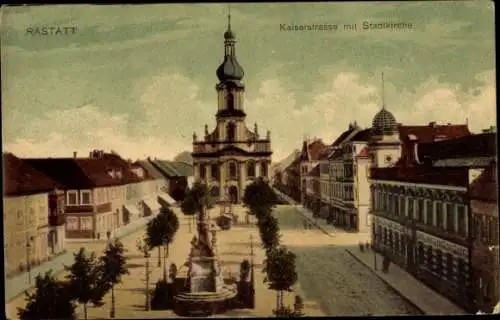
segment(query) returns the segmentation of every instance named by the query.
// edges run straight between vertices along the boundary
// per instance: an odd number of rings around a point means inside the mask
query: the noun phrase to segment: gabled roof
[[[48,192],[57,188],[62,188],[59,184],[31,166],[26,162],[10,153],[3,153],[4,195],[9,196],[34,194],[39,193]]]
[[[136,162],[139,166],[140,166],[153,178],[157,180],[161,180],[165,179],[165,176],[153,165],[148,161],[146,160],[140,160]]]
[[[91,179],[87,176],[74,159],[70,158],[30,158],[22,160],[59,183],[65,186],[65,189],[82,189],[91,188],[95,186]]]
[[[372,133],[372,131],[369,127],[369,129],[365,129],[358,132],[352,136],[349,140],[350,141],[365,142],[369,141],[370,138]]]
[[[356,124],[349,124],[349,125],[348,129],[341,134],[332,144],[332,146],[339,146],[345,139],[355,131],[360,129],[359,128]]]
[[[477,179],[472,182],[469,187],[469,195],[472,200],[479,200],[491,202],[497,202],[498,195],[497,194],[498,188],[498,184],[496,172],[495,167],[490,166],[484,170]]]
[[[321,139],[316,139],[311,142],[304,141],[302,150],[300,156],[300,160],[303,161],[315,161],[319,160],[321,153],[325,150],[327,146],[325,145]]]
[[[164,175],[168,177],[188,177],[194,175],[194,169],[192,165],[182,162],[177,162],[162,160],[154,160],[149,162],[155,166],[156,170],[157,169]]]

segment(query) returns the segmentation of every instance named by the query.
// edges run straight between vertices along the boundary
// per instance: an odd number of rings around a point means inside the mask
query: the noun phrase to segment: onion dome
[[[224,41],[225,53],[224,60],[221,65],[217,68],[216,73],[217,77],[221,82],[228,81],[239,81],[243,78],[244,74],[243,68],[241,67],[236,58],[235,51],[235,36],[231,28],[230,19],[230,15],[228,15],[228,26],[227,30],[224,34]]]
[[[373,119],[372,124],[373,129],[374,129],[381,132],[392,132],[397,131],[398,127],[398,124],[395,118],[392,113],[387,110],[386,110],[384,106],[375,116]]]

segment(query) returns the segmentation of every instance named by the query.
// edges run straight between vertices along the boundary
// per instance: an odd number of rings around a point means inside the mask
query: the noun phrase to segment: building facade
[[[88,157],[79,157],[75,154],[72,158],[24,159],[27,163],[59,184],[64,191],[65,203],[66,238],[87,238],[100,240],[112,236],[114,230],[124,225],[123,206],[127,199],[127,185],[143,181],[132,171],[129,163],[114,153],[105,153],[101,150],[92,150]]]
[[[481,311],[491,313],[495,305],[500,299],[500,276],[499,249],[500,237],[499,239],[498,200],[497,193],[498,187],[497,162],[495,161],[487,168],[475,179],[470,184],[470,205],[472,213],[473,250],[472,257],[475,303],[476,308]]]
[[[319,164],[321,154],[325,151],[327,147],[321,139],[313,139],[308,142],[307,139],[303,141],[302,149],[299,157],[300,177],[299,181],[300,185],[299,185],[301,193],[301,204],[310,203],[313,199],[308,198],[307,187],[308,174],[313,168]]]
[[[195,180],[206,181],[213,195],[222,198],[227,194],[233,203],[239,203],[243,197],[245,187],[256,178],[262,177],[269,181],[271,157],[271,149],[270,130],[265,136],[261,137],[256,123],[253,130],[248,129],[245,122],[246,114],[244,110],[244,98],[245,86],[241,81],[245,73],[236,58],[235,47],[236,40],[229,19],[228,28],[224,35],[224,60],[216,72],[219,82],[216,87],[218,102],[217,112],[215,116],[216,124],[215,129],[210,132],[207,124],[206,126],[203,140],[199,140],[195,132],[193,136],[193,150],[192,154]]]
[[[450,141],[467,138],[471,135],[466,126],[458,125],[438,125],[432,122],[427,126],[403,126],[397,123],[393,115],[383,107],[373,120],[372,133],[368,144],[371,161],[370,177],[371,203],[371,214],[373,214],[372,239],[375,249],[391,259],[395,263],[409,271],[426,284],[466,309],[471,309],[471,295],[473,282],[471,259],[472,247],[470,234],[471,222],[468,193],[469,181],[469,168],[465,166],[436,165],[421,149],[426,149],[425,145],[439,145],[433,149],[446,152],[449,159],[456,158],[458,154],[444,147]]]
[[[60,201],[61,193],[57,191],[57,183],[12,154],[3,154],[3,160],[5,172],[3,205],[4,225],[4,255],[5,273],[7,277],[18,272],[23,271],[47,260],[52,256],[64,250],[64,236],[62,232],[64,227],[64,214],[57,204],[58,196]]]

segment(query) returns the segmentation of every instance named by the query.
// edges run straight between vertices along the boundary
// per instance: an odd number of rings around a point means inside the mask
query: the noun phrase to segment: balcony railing
[[[66,205],[65,208],[65,212],[68,213],[98,213],[102,213],[111,211],[112,207],[111,203],[109,201],[108,203],[104,203],[99,205]]]
[[[193,149],[194,153],[211,153],[216,152],[225,148],[229,146],[233,146],[239,148],[248,152],[271,152],[271,146],[269,140],[258,140],[249,142],[245,141],[225,142],[202,142],[194,144],[194,148]]]

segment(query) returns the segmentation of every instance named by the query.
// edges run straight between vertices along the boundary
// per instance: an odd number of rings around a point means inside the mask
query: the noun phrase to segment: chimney
[[[77,151],[74,151],[73,154],[73,158],[76,159],[77,155]]]

